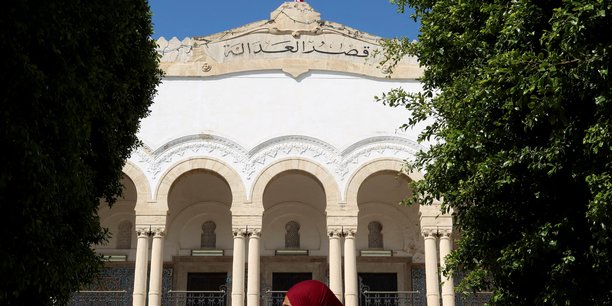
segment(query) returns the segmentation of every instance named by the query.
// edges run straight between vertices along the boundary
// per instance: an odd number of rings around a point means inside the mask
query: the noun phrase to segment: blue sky
[[[279,0],[149,0],[153,14],[154,32],[153,38],[158,39],[161,35],[168,39],[175,36],[180,39],[193,36],[203,36],[238,27],[251,22],[269,19],[269,14],[285,1]],[[357,29],[364,32],[384,37],[393,37],[406,36],[412,40],[417,38],[418,26],[407,14],[397,14],[397,7],[386,0],[308,0],[307,3],[320,13],[323,20],[334,21]]]

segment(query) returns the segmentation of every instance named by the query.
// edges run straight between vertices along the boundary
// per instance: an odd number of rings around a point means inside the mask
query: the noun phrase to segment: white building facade
[[[133,306],[186,304],[189,299],[201,295],[200,305],[273,305],[289,286],[302,279],[323,280],[346,306],[366,305],[373,292],[386,292],[391,305],[456,305],[452,280],[439,275],[439,268],[452,247],[452,219],[434,206],[402,206],[397,204],[411,194],[409,182],[421,179],[421,173],[401,173],[403,161],[411,159],[421,147],[416,141],[418,131],[399,130],[409,114],[374,102],[374,97],[399,86],[412,93],[421,90],[417,78],[423,73],[415,59],[404,58],[389,76],[380,66],[379,38],[333,22],[324,21],[307,3],[287,2],[271,13],[271,18],[211,36],[158,41],[162,69],[166,73],[148,117],[142,121],[139,137],[143,145],[132,154],[124,169],[124,197],[111,208],[100,207],[101,223],[113,233],[109,243],[95,248],[111,260],[98,290],[126,291]]]

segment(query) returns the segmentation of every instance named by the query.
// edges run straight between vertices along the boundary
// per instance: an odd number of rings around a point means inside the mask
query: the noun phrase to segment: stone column
[[[259,306],[260,295],[260,248],[259,244],[260,240],[260,229],[252,229],[249,234],[248,266],[247,301],[247,306]]]
[[[455,306],[455,299],[453,279],[452,274],[447,277],[441,274],[442,280],[442,306]],[[440,265],[442,271],[446,267],[445,260],[446,256],[451,252],[451,236],[452,232],[450,229],[441,231],[440,240]]]
[[[241,229],[234,229],[233,233],[234,235],[233,259],[232,278],[232,306],[244,306],[244,292],[245,248],[245,240],[246,232]]]
[[[341,246],[341,231],[338,229],[334,229],[329,231],[329,282],[330,288],[341,302],[343,299],[342,269]]]
[[[161,306],[161,296],[162,294],[161,289],[162,285],[163,265],[163,254],[164,234],[165,236],[164,228],[155,228],[153,231],[153,239],[152,243],[151,264],[150,276],[149,289],[149,306]]]
[[[357,275],[356,258],[355,239],[356,229],[345,230],[344,255],[345,271],[345,306],[358,306],[358,284]]]
[[[438,263],[436,243],[436,239],[437,233],[435,229],[433,230],[424,230],[422,232],[425,242],[425,258],[426,286],[427,306],[439,306],[440,302],[439,290],[438,267]]]
[[[133,299],[133,306],[145,306],[146,300],[146,287],[147,275],[148,253],[149,229],[141,228],[136,228],[137,236],[137,247],[135,263],[135,267]]]

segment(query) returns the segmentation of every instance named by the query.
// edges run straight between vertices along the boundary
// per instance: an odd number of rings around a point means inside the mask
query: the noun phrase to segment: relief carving
[[[204,76],[265,69],[282,70],[297,78],[309,69],[299,71],[298,67],[304,67],[304,61],[310,61],[310,69],[337,71],[367,75],[380,78],[389,77],[415,78],[421,75],[422,71],[415,59],[407,57],[401,60],[394,70],[394,74],[385,74],[384,67],[379,67],[383,53],[380,44],[380,37],[368,34],[334,22],[321,20],[320,14],[312,9],[306,2],[287,2],[271,13],[269,20],[264,20],[212,35],[181,39],[173,38],[168,41],[161,37],[157,42],[157,50],[161,58],[160,66],[168,76]]]
[[[235,142],[221,137],[210,135],[192,135],[175,140],[154,151],[144,146],[137,149],[134,153],[132,160],[143,169],[153,181],[157,180],[161,174],[165,172],[170,165],[189,158],[206,157],[217,158],[226,162],[239,172],[244,179],[247,186],[264,168],[278,160],[285,158],[298,157],[313,160],[329,169],[334,174],[339,182],[345,182],[349,174],[366,161],[381,157],[391,157],[401,159],[409,159],[422,147],[410,140],[396,136],[382,136],[365,139],[341,151],[323,141],[310,137],[293,135],[275,138],[262,143],[249,151]]]

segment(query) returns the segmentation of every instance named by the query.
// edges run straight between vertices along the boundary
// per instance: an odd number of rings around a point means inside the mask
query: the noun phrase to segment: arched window
[[[116,244],[116,248],[119,249],[130,249],[131,247],[132,235],[132,224],[129,220],[125,220],[121,222],[120,222],[118,226],[118,231]]]
[[[285,229],[286,229],[285,242],[285,248],[299,249],[300,247],[300,238],[299,231],[300,227],[299,223],[298,223],[294,221],[290,221],[286,224]]]
[[[216,235],[215,231],[216,227],[216,223],[213,221],[205,221],[202,226],[201,243],[201,247],[204,248],[208,248],[212,249],[216,248]]]
[[[382,228],[383,228],[381,223],[376,221],[373,221],[368,224],[369,233],[368,236],[368,248],[373,249],[382,249],[383,247],[383,241]]]

